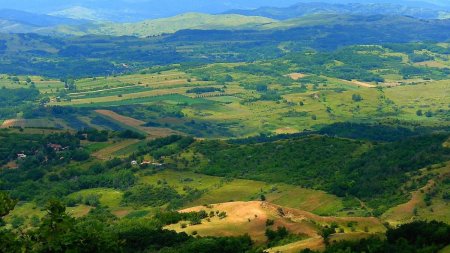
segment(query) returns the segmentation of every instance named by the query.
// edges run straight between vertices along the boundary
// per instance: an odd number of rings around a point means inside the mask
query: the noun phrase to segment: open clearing
[[[355,80],[352,80],[352,83],[362,87],[370,88],[374,88],[377,86],[372,84],[371,84]]]
[[[322,215],[330,214],[335,215],[343,208],[342,200],[335,196],[322,191],[307,189],[295,186],[284,184],[271,184],[259,181],[236,179],[230,181],[223,178],[188,172],[165,170],[150,176],[140,176],[140,183],[156,185],[159,182],[165,182],[180,193],[184,192],[183,187],[188,187],[206,191],[201,197],[186,204],[185,208],[197,206],[236,201],[246,201],[259,200],[261,195],[264,194],[268,202],[292,208],[297,208],[317,214]]]
[[[276,228],[282,226],[286,227],[291,233],[296,234],[304,238],[313,238],[302,245],[312,246],[310,244],[319,244],[316,240],[320,238],[319,233],[321,227],[335,223],[344,230],[345,235],[351,238],[353,234],[360,236],[361,233],[370,234],[374,234],[384,232],[385,228],[378,219],[371,217],[325,217],[316,215],[312,213],[296,209],[283,207],[266,202],[256,201],[248,202],[230,202],[211,205],[194,207],[182,210],[179,212],[188,212],[205,210],[207,213],[214,212],[226,212],[227,216],[222,219],[216,216],[210,219],[210,221],[204,220],[202,224],[189,226],[182,228],[181,223],[168,226],[165,228],[181,232],[185,232],[191,234],[195,231],[201,236],[235,236],[248,234],[258,243],[262,243],[266,241],[265,232],[267,219],[273,219],[275,222],[272,228]],[[354,231],[350,232],[347,226],[348,222],[355,222]],[[363,232],[366,227],[370,228],[370,232]]]
[[[86,196],[93,195],[99,196],[99,200],[101,204],[101,205],[106,206],[113,209],[119,207],[122,200],[123,193],[120,191],[112,189],[106,188],[93,188],[95,189],[91,189],[83,190],[73,193],[68,196],[70,198],[85,198]]]
[[[304,249],[309,249],[317,251],[325,250],[325,246],[323,238],[319,236],[311,238],[310,238],[292,243],[285,245],[271,248],[265,251],[268,253],[297,253]]]
[[[302,78],[306,77],[306,75],[301,73],[290,73],[292,74],[288,74],[287,76],[294,80],[298,80]]]
[[[113,120],[134,130],[139,132],[148,134],[149,138],[154,139],[152,138],[157,138],[166,137],[175,134],[181,134],[177,132],[167,128],[151,127],[147,127],[143,126],[145,122],[129,117],[124,116],[109,110],[95,110],[95,112],[103,116]]]
[[[104,160],[111,159],[114,155],[114,153],[138,142],[140,141],[138,140],[133,140],[126,140],[115,143],[110,143],[112,144],[92,154],[95,157],[99,159]]]
[[[4,120],[0,127],[1,128],[49,128],[58,129],[65,125],[63,121],[59,119],[37,118],[35,119],[12,119]]]
[[[2,123],[1,128],[8,128],[12,127],[21,126],[25,124],[23,120],[13,119],[8,119],[10,120],[6,120]]]

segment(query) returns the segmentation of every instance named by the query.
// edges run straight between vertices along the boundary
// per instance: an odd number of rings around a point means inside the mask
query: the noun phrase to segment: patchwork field
[[[97,158],[103,160],[107,160],[111,159],[116,156],[115,153],[121,150],[139,142],[139,140],[125,140],[114,143],[109,143],[109,145],[93,153],[92,155]]]
[[[37,118],[33,119],[12,119],[4,120],[2,124],[1,123],[0,128],[22,128],[51,129],[70,129],[65,121],[60,119],[50,118]]]
[[[230,10],[231,15],[209,15],[188,13],[172,18],[134,23],[105,23],[141,17],[111,15],[117,11],[101,13],[102,22],[64,18],[74,16],[96,16],[89,9],[77,7],[54,11],[51,17],[14,10],[0,10],[0,31],[0,120],[0,252],[89,252],[222,253],[265,252],[269,253],[330,252],[379,252],[450,253],[450,183],[450,32],[449,10],[401,1],[400,5],[310,3],[303,2],[288,8],[268,7],[252,10]],[[133,3],[123,12],[130,14],[140,1],[120,0]],[[215,5],[208,2],[197,5],[211,10]],[[161,7],[170,7],[175,3],[163,3]]]
[[[160,138],[175,134],[180,134],[177,132],[167,128],[147,127],[143,126],[145,122],[129,117],[124,116],[108,110],[96,110],[95,112],[103,116],[113,120],[126,128],[131,128],[131,130],[136,131],[142,133],[146,133],[148,136],[148,138]]]
[[[332,73],[320,74],[293,71],[298,67],[293,63],[279,62],[233,63],[209,64],[188,69],[175,65],[167,66],[163,71],[143,70],[139,73],[102,77],[74,79],[75,90],[65,90],[66,95],[62,95],[55,89],[64,89],[64,84],[57,80],[52,80],[35,77],[30,78],[36,82],[36,87],[50,97],[50,106],[70,106],[82,111],[94,111],[126,128],[130,128],[156,137],[179,132],[200,137],[245,137],[264,133],[289,134],[318,129],[326,125],[338,122],[382,122],[392,120],[400,120],[405,125],[418,124],[435,127],[450,126],[446,94],[450,93],[450,81],[434,70],[425,78],[417,75],[403,76],[399,64],[411,64],[408,54],[388,50],[376,53],[378,58],[395,57],[403,59],[401,63],[397,62],[384,62],[393,70],[371,70],[370,73],[380,75],[384,80],[379,82],[356,79],[345,79]],[[25,123],[20,119],[9,119],[3,123],[3,127],[14,126],[29,126],[36,127],[47,125],[51,127],[76,128],[77,122],[68,122]],[[95,116],[83,114],[75,117],[92,127],[100,127],[91,120]],[[129,108],[152,106],[152,112],[145,111]],[[13,82],[11,76],[3,76],[0,81],[4,83]],[[129,114],[118,115],[107,111],[124,110]],[[156,123],[154,128],[141,126],[149,122]],[[26,77],[19,76],[19,85],[24,85]],[[335,61],[330,66],[343,66],[344,62]],[[439,56],[434,62],[449,62]],[[173,112],[176,112],[178,123],[173,123]],[[281,70],[269,70],[281,64]],[[355,51],[359,54],[366,55],[365,51]]]

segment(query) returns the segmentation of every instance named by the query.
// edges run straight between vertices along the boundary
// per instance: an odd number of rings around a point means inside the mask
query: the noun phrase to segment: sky
[[[51,13],[78,6],[94,10],[103,16],[107,16],[110,18],[137,19],[156,18],[167,17],[187,12],[221,13],[231,9],[248,9],[257,8],[263,6],[277,6],[282,7],[291,5],[296,3],[300,0],[0,0],[0,9],[14,9],[31,12],[45,14]]]
[[[152,8],[159,9],[164,9],[168,12],[185,9],[199,9],[203,8],[207,11],[215,9],[218,10],[226,10],[229,8],[256,8],[262,6],[287,6],[297,2],[300,0],[60,0],[0,0],[0,4],[1,8],[9,8],[39,12],[49,12],[73,6],[81,6],[89,8],[114,9],[125,8],[145,8],[150,12]]]
[[[336,2],[340,3],[345,2],[387,2],[414,1],[412,0],[312,0],[0,0],[0,9],[14,9],[45,14],[51,13],[77,6],[91,9],[105,16],[116,20],[122,18],[120,21],[167,17],[187,12],[221,13],[231,9],[252,9],[265,6],[284,7],[292,5],[299,2],[317,1],[324,2]],[[415,0],[418,1],[425,1],[432,2],[436,4],[450,4],[450,0]]]

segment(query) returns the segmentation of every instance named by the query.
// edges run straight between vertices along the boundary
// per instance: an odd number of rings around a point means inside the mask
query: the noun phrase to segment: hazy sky
[[[132,19],[155,18],[171,16],[186,12],[220,13],[232,9],[250,9],[265,6],[271,6],[282,7],[291,5],[300,2],[332,2],[336,3],[353,2],[381,2],[396,3],[414,1],[412,0],[0,0],[0,9],[17,9],[32,12],[45,13],[49,13],[77,6],[88,8],[108,16],[116,18]],[[436,4],[445,4],[450,5],[450,0],[413,0],[420,1],[432,2]]]
[[[232,8],[236,7],[241,8],[255,8],[266,5],[275,6],[286,6],[300,1],[302,0],[0,0],[0,8],[11,8],[24,10],[44,12],[58,10],[58,9],[70,7],[76,5],[91,8],[113,9],[118,8],[135,8],[139,7],[144,8],[166,8],[168,11],[180,9],[193,9],[197,8],[214,9],[221,9],[229,7]]]

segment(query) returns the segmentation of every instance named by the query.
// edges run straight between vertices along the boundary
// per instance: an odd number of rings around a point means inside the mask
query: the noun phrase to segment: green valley
[[[0,252],[147,252],[170,253],[354,252],[379,253],[389,252],[422,253],[446,252],[450,243],[450,43],[448,6],[406,2],[395,5],[379,3],[300,3],[289,8],[260,6],[253,10],[228,10],[226,14],[190,12],[131,23],[112,20],[84,20],[111,17],[115,13],[105,7],[99,11],[69,4],[46,15],[7,10],[0,13],[0,63]],[[11,31],[11,24],[15,24],[17,31]]]

